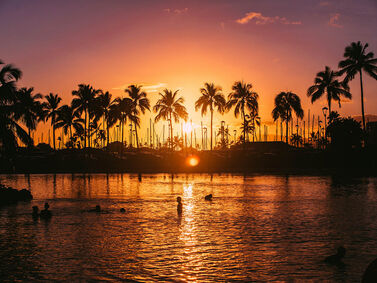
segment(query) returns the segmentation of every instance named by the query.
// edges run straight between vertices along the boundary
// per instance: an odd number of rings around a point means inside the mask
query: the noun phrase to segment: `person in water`
[[[182,213],[182,201],[181,197],[177,197],[177,211],[178,215],[181,215]]]
[[[346,253],[346,249],[342,246],[341,245],[338,249],[336,254],[329,256],[325,258],[325,262],[331,264],[337,265],[338,264],[343,264],[342,259],[345,255]]]
[[[125,213],[125,209],[123,208],[121,208],[120,211],[121,213]]]
[[[100,205],[96,205],[94,209],[89,210],[89,212],[95,212],[100,213],[102,211]]]
[[[213,198],[212,194],[207,195],[205,196],[205,200],[210,201],[212,201],[212,196]]]
[[[46,219],[51,218],[52,214],[50,210],[49,209],[49,204],[46,202],[44,205],[44,209],[41,211],[40,216],[42,218]]]
[[[32,209],[32,215],[33,219],[37,219],[39,216],[39,210],[38,206],[33,206]]]

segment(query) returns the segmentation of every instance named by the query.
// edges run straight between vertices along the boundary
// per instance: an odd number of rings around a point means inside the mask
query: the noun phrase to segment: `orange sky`
[[[304,109],[319,114],[325,103],[324,99],[312,105],[306,95],[307,88],[312,84],[316,73],[327,65],[336,68],[346,45],[353,41],[369,42],[369,51],[377,52],[377,5],[373,0],[346,1],[248,1],[244,0],[192,1],[115,1],[36,1],[16,0],[0,2],[0,23],[5,29],[0,47],[1,59],[7,63],[13,63],[23,71],[24,75],[18,86],[34,86],[36,91],[46,95],[50,92],[61,94],[66,104],[71,101],[71,92],[80,83],[88,83],[118,96],[124,95],[124,87],[132,83],[145,85],[153,106],[158,93],[162,88],[177,89],[186,100],[186,106],[194,123],[200,124],[201,116],[194,112],[194,102],[199,96],[199,88],[206,82],[213,82],[223,87],[225,95],[229,94],[233,81],[242,80],[251,83],[259,94],[260,115],[263,122],[270,122],[274,96],[281,91],[293,91],[300,95]],[[377,114],[377,82],[366,76],[364,83],[366,114]],[[350,102],[344,102],[339,112],[343,115],[360,115],[360,96],[359,81],[355,80],[350,85],[354,99]],[[226,119],[232,127],[238,127],[240,121],[235,119],[231,113],[222,118],[216,114],[215,126],[219,124],[221,119]],[[142,121],[142,135],[150,117],[156,114],[148,113]],[[202,120],[207,123],[209,116]]]

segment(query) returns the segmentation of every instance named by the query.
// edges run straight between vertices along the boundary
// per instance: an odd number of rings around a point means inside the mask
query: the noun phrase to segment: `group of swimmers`
[[[49,209],[49,204],[47,202],[44,204],[44,208],[39,214],[39,210],[38,206],[33,206],[32,209],[33,210],[32,213],[33,218],[36,219],[39,217],[43,219],[50,219],[52,216],[52,214],[50,210]]]

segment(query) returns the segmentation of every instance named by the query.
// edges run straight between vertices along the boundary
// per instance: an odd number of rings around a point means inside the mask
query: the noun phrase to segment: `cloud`
[[[332,4],[328,1],[321,1],[319,4],[319,6],[323,7],[325,6],[329,6]]]
[[[161,89],[166,87],[168,83],[147,84],[149,83],[137,83],[135,84],[143,86],[142,87],[142,89],[148,93],[155,93],[160,91]],[[117,87],[115,87],[112,89],[119,90],[123,90],[127,88],[130,85],[136,83],[130,83],[126,83],[121,86]]]
[[[328,24],[329,25],[333,27],[340,28],[344,27],[342,26],[344,25],[340,25],[338,22],[340,18],[341,15],[339,13],[335,13],[335,14],[330,15],[330,18]]]
[[[288,25],[298,25],[302,24],[301,21],[289,21],[287,18],[278,16],[273,17],[263,16],[261,13],[257,12],[247,12],[245,16],[235,21],[239,24],[246,24],[253,20],[254,20],[256,25],[262,25],[274,23],[278,23]]]
[[[164,9],[164,12],[170,13],[178,15],[184,14],[188,12],[188,8],[178,9],[173,9],[168,8]]]

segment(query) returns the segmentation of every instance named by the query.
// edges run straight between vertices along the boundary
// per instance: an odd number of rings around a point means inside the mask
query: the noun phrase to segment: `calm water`
[[[322,177],[241,176],[223,175],[175,175],[173,180],[170,175],[145,175],[140,183],[136,175],[120,174],[66,175],[0,175],[0,182],[17,188],[30,187],[35,198],[31,203],[0,209],[0,281],[105,281],[116,282],[124,280],[147,281],[264,281],[277,280],[286,281],[307,279],[351,282],[360,280],[363,271],[371,260],[377,257],[377,178],[361,178],[353,179]],[[51,222],[33,221],[30,212],[33,205],[42,206],[47,199],[54,214]],[[328,266],[321,261],[334,251],[339,244],[347,248],[344,267]],[[176,211],[176,196],[181,196],[183,200],[183,216],[179,218]],[[99,203],[106,212],[100,214],[85,212]],[[204,202],[204,196],[211,193],[215,196],[212,202]],[[118,212],[121,207],[127,209],[125,214]]]

